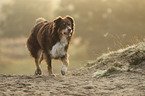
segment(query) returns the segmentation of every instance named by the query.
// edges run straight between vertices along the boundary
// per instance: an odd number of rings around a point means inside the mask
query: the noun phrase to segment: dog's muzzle
[[[67,28],[66,31],[65,33],[64,31],[64,34],[70,37],[71,35],[72,37],[72,29],[71,28]]]

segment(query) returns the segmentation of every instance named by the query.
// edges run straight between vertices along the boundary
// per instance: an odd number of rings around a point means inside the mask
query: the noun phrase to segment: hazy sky
[[[0,0],[0,9],[2,5],[2,4],[13,0]]]
[[[52,2],[54,9],[56,9],[61,0],[52,0]],[[0,0],[0,9],[2,6],[2,4],[7,2],[14,1],[12,0]],[[44,0],[42,0],[42,1],[43,1]]]

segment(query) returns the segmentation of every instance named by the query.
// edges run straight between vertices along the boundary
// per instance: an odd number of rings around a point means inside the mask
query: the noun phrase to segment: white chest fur
[[[51,51],[50,52],[52,58],[58,58],[65,55],[66,53],[65,49],[64,49],[67,44],[68,44],[67,40],[65,36],[63,36],[59,42],[58,42],[53,46]]]

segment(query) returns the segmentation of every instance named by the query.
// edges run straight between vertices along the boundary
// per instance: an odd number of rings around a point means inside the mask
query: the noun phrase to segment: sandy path
[[[72,73],[66,76],[57,75],[56,77],[42,76],[21,75],[7,75],[1,74],[0,77],[0,96],[5,96],[9,95],[16,96],[65,96],[63,95],[70,96],[117,96],[123,96],[121,95],[130,96],[144,96],[145,94],[145,75],[135,72],[122,72],[114,73],[108,76],[99,78],[94,78],[89,74],[81,74],[73,73],[72,71]]]

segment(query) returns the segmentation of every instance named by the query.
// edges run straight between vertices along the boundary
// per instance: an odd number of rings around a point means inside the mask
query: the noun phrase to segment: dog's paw
[[[67,68],[64,64],[61,71],[62,76],[63,74],[64,76],[67,70]]]
[[[41,75],[42,73],[40,69],[36,69],[35,73],[33,74],[36,75]]]
[[[61,74],[64,75],[65,75],[65,72],[61,70]]]

